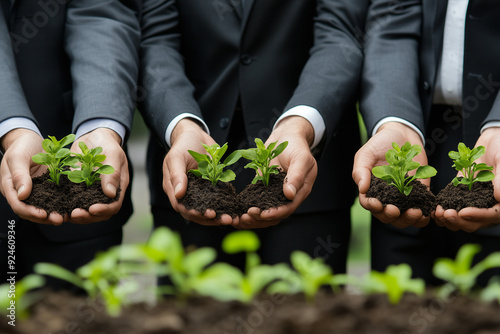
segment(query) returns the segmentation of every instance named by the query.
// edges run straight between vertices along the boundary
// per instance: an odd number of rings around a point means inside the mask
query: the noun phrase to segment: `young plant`
[[[220,162],[228,147],[226,142],[221,148],[217,143],[210,146],[201,143],[209,155],[203,154],[189,150],[188,151],[198,163],[198,169],[188,170],[193,174],[204,179],[211,181],[212,185],[216,185],[217,181],[228,182],[235,180],[235,174],[233,171],[229,170],[224,171],[224,168],[237,162],[241,157],[240,151],[235,151],[226,158],[222,164]]]
[[[421,279],[411,279],[412,272],[411,267],[407,264],[400,264],[398,265],[389,265],[385,272],[372,271],[367,275],[361,285],[362,290],[366,293],[383,293],[387,294],[390,304],[398,304],[405,292],[410,292],[421,296],[425,290],[425,282]]]
[[[277,146],[277,142],[270,143],[267,148],[265,146],[261,139],[255,138],[256,148],[252,148],[244,150],[241,150],[241,155],[246,159],[252,161],[246,165],[245,168],[251,168],[256,171],[256,175],[252,182],[254,184],[261,179],[265,186],[269,186],[269,179],[271,174],[279,174],[278,165],[270,165],[271,161],[284,151],[288,144],[288,141],[283,142]]]
[[[111,174],[115,171],[113,167],[109,165],[103,165],[101,162],[105,160],[106,156],[101,153],[103,148],[99,147],[89,149],[84,142],[79,142],[79,146],[82,152],[78,154],[74,153],[76,157],[81,164],[80,169],[64,172],[68,177],[69,180],[75,183],[85,182],[87,186],[91,186],[99,177],[100,174]]]
[[[437,259],[433,268],[433,272],[436,277],[448,282],[452,284],[460,293],[465,294],[469,293],[474,286],[479,275],[485,271],[492,268],[500,267],[500,252],[495,252],[490,254],[484,259],[473,266],[472,265],[473,258],[480,251],[481,246],[477,244],[466,244],[459,249],[455,260],[447,258],[441,258]]]
[[[498,304],[500,304],[500,277],[497,276],[492,278],[489,282],[488,286],[483,289],[480,294],[480,299],[485,302],[490,302],[497,301]]]
[[[400,148],[397,143],[393,142],[392,145],[393,149],[388,150],[385,155],[386,160],[390,165],[378,166],[374,167],[372,170],[373,175],[385,181],[390,185],[394,185],[402,193],[407,196],[411,193],[412,188],[409,184],[415,179],[423,179],[435,176],[437,173],[436,169],[430,166],[422,166],[417,162],[412,159],[421,152],[422,148],[418,145],[411,145],[408,141]],[[415,175],[411,176],[408,175],[409,172],[414,170],[416,169]]]
[[[453,166],[457,171],[462,172],[463,176],[462,178],[456,177],[452,180],[453,185],[463,184],[468,186],[470,191],[474,182],[486,182],[494,179],[493,168],[484,163],[477,164],[475,161],[485,153],[485,146],[479,146],[471,150],[463,143],[459,143],[458,147],[458,151],[450,151],[449,156],[454,162]]]
[[[0,313],[5,314],[15,324],[16,315],[22,320],[28,317],[28,311],[29,307],[41,298],[41,295],[33,290],[40,288],[44,285],[45,279],[39,275],[31,274],[26,276],[18,282],[7,280],[7,283],[0,285]]]
[[[35,163],[47,165],[51,181],[58,185],[59,183],[60,177],[68,167],[74,167],[78,160],[76,157],[71,156],[71,151],[64,147],[75,140],[75,134],[71,134],[66,136],[59,141],[53,136],[48,136],[48,138],[43,140],[42,145],[43,148],[46,153],[39,153],[33,156],[32,159]]]

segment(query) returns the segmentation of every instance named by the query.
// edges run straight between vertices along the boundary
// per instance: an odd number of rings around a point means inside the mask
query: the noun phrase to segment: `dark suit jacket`
[[[253,138],[259,137],[265,140],[271,132],[273,124],[283,111],[298,105],[307,105],[317,109],[326,121],[327,134],[322,156],[319,160],[319,174],[310,196],[298,211],[317,211],[351,207],[355,194],[351,174],[353,155],[359,144],[359,137],[355,106],[362,56],[356,38],[364,25],[367,1],[329,0],[314,1],[306,0],[246,0],[245,9],[241,14],[231,6],[231,1],[171,0],[146,0],[144,6],[142,52],[142,86],[147,96],[140,110],[159,140],[153,140],[150,147],[149,170],[151,177],[153,205],[165,205],[168,201],[161,188],[164,136],[167,126],[173,118],[184,112],[193,113],[203,118],[209,127],[213,138],[221,144],[227,141],[231,122],[239,98],[242,107],[249,148],[254,146]],[[341,117],[343,126],[338,128]]]
[[[447,6],[447,0],[408,0],[399,3],[400,9],[391,8],[386,0],[373,0],[368,21],[379,22],[368,33],[372,37],[365,46],[365,57],[362,78],[361,110],[369,132],[383,117],[396,116],[412,122],[427,136],[426,129],[430,126],[429,122],[437,73],[442,51],[444,28]],[[462,102],[463,108],[463,118],[461,140],[470,147],[474,146],[480,134],[480,127],[487,122],[500,120],[500,68],[498,61],[500,54],[500,45],[497,40],[500,35],[500,4],[493,0],[470,0],[467,11],[465,31]],[[481,233],[500,235],[500,227],[477,231]],[[435,166],[438,170],[451,167],[451,161],[447,162]],[[438,173],[435,178],[449,178],[445,184],[451,180],[449,173]],[[415,232],[419,229],[408,228],[403,231]],[[385,16],[386,20],[376,19]]]
[[[137,14],[138,5],[131,1],[126,5],[114,0],[98,0],[68,1],[63,4],[59,1],[42,1],[16,0],[9,13],[8,5],[0,8],[0,122],[12,117],[25,117],[35,121],[43,136],[52,135],[60,138],[74,131],[81,123],[94,118],[107,118],[119,122],[130,130],[133,112],[132,94],[137,76],[139,33]],[[83,239],[117,230],[125,223],[132,211],[129,193],[120,212],[109,221],[84,226],[67,224],[58,227],[38,225],[44,235],[50,240],[61,242]],[[0,216],[4,217],[2,226],[7,223],[7,219],[19,219],[10,209],[6,200],[2,197],[0,201]]]

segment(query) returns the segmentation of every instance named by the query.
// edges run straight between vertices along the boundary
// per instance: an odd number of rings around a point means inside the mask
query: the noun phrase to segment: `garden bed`
[[[487,334],[500,333],[500,306],[496,303],[483,303],[469,297],[457,296],[441,299],[428,291],[422,298],[411,294],[405,296],[398,305],[389,304],[385,295],[360,295],[343,292],[336,294],[322,293],[318,295],[315,303],[307,303],[302,296],[294,295],[269,296],[264,295],[248,305],[237,302],[219,302],[209,298],[194,298],[184,302],[166,299],[156,306],[137,305],[124,309],[121,316],[114,318],[107,315],[103,305],[96,301],[63,293],[49,293],[37,304],[33,307],[31,319],[23,322],[17,321],[15,327],[9,326],[5,320],[0,325],[0,333],[25,334],[45,334],[68,333],[97,334],[152,334],[156,333],[187,334],[224,334],[228,333],[261,334],[290,334],[363,333],[378,334],[434,333],[445,334],[474,333]]]

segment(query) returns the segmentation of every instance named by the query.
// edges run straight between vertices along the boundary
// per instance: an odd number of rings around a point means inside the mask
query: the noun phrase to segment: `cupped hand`
[[[479,229],[500,224],[500,204],[497,204],[491,208],[486,209],[468,207],[463,209],[458,212],[452,209],[445,210],[439,205],[434,214],[436,222],[439,226],[442,226],[454,231],[461,230],[468,232],[473,232]],[[500,142],[498,139],[500,135],[500,128],[487,128],[481,135],[476,143],[475,147],[481,146],[485,146],[485,154],[476,161],[478,163],[485,163],[493,168],[493,172],[496,176],[500,170]],[[500,202],[500,177],[497,175],[493,180],[494,192],[494,196],[497,202]],[[459,172],[457,176],[462,176]]]
[[[71,148],[71,152],[82,153],[78,143],[83,142],[91,149],[100,146],[103,150],[101,154],[106,155],[106,159],[101,163],[105,165],[111,165],[115,171],[111,174],[101,174],[100,176],[102,189],[105,195],[111,198],[115,198],[119,188],[121,189],[119,199],[109,204],[98,203],[89,207],[88,211],[83,209],[75,209],[72,211],[68,221],[73,223],[82,224],[87,224],[107,220],[120,211],[124,198],[130,180],[127,157],[121,146],[121,138],[115,131],[105,128],[99,128],[76,139]]]
[[[224,213],[220,218],[216,218],[216,212],[211,210],[201,213],[193,209],[189,210],[177,201],[186,195],[188,178],[186,174],[188,170],[197,168],[197,163],[194,159],[187,151],[190,150],[201,153],[206,154],[205,150],[201,143],[211,146],[215,141],[193,120],[189,118],[185,118],[178,123],[172,132],[171,139],[171,147],[164,160],[163,165],[163,188],[168,197],[173,208],[182,215],[185,219],[207,226],[230,225],[237,226],[239,221],[238,217],[234,218]]]
[[[366,194],[370,186],[372,171],[373,167],[387,164],[385,154],[388,150],[392,148],[392,142],[396,142],[401,146],[406,142],[423,146],[422,141],[418,133],[411,128],[401,123],[395,122],[388,122],[381,126],[376,134],[364,145],[358,151],[355,156],[352,176],[355,182],[358,186],[359,194],[359,199],[361,206],[370,211],[374,217],[387,224],[391,224],[399,228],[404,228],[409,226],[420,227],[426,226],[430,222],[430,217],[425,217],[420,209],[410,209],[401,214],[399,210],[396,206],[390,204],[385,206],[377,199],[367,197]],[[427,157],[423,149],[413,160],[418,162],[422,165],[427,165]],[[428,187],[430,183],[430,179],[425,179],[421,182]]]
[[[279,224],[284,219],[291,215],[307,197],[311,191],[317,175],[317,163],[310,151],[310,143],[312,143],[314,136],[314,130],[311,124],[306,119],[299,116],[290,116],[282,120],[275,128],[266,142],[266,148],[270,143],[278,141],[278,145],[284,141],[288,141],[288,145],[284,151],[275,159],[270,163],[278,165],[287,172],[287,176],[283,185],[283,194],[292,202],[277,208],[271,208],[263,211],[256,207],[250,208],[246,213],[241,216],[238,228],[245,229],[262,228]]]
[[[46,167],[33,162],[32,156],[43,151],[42,146],[43,139],[38,134],[33,131],[25,129],[14,129],[2,137],[1,143],[5,153],[2,159],[0,167],[0,190],[12,209],[20,218],[41,224],[56,225],[62,224],[65,218],[60,215],[55,213],[47,214],[46,211],[24,203],[31,193],[32,189],[32,177],[41,175],[46,171]]]

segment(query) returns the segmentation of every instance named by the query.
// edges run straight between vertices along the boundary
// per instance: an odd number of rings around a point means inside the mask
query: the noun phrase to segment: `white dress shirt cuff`
[[[482,134],[486,129],[494,127],[500,127],[500,121],[491,121],[487,123],[480,129],[480,133]]]
[[[410,122],[398,117],[390,116],[392,117],[386,117],[379,121],[375,126],[372,133],[372,136],[376,134],[379,128],[384,124],[390,122],[396,122],[401,123],[413,129],[419,135],[421,139],[423,144],[425,145],[425,139],[423,134],[420,130],[420,129]]]
[[[121,138],[122,145],[124,144],[124,140],[126,133],[126,128],[120,123],[116,121],[108,119],[93,119],[85,122],[81,124],[78,128],[76,132],[76,139],[80,138],[81,136],[98,128],[107,128],[112,130],[118,134]]]
[[[211,134],[210,133],[209,129],[206,123],[199,117],[193,114],[187,113],[182,113],[174,118],[169,124],[166,130],[165,135],[165,140],[168,146],[171,147],[171,135],[175,127],[182,119],[187,118],[191,118],[197,121],[203,126],[204,130],[207,134]]]
[[[278,125],[281,120],[287,117],[292,116],[299,116],[304,118],[310,122],[314,130],[314,138],[313,143],[310,147],[311,150],[317,147],[324,135],[326,130],[326,126],[322,116],[315,108],[308,106],[304,105],[300,105],[292,108],[283,113],[278,119],[275,123],[273,129]]]
[[[41,133],[35,123],[31,120],[27,118],[23,117],[12,117],[0,122],[0,138],[12,130],[19,128],[21,128],[28,129],[33,131],[42,137]]]

